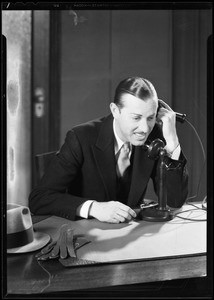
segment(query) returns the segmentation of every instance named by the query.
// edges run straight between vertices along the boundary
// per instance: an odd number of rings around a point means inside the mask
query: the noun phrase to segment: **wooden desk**
[[[8,255],[7,260],[7,294],[40,294],[60,292],[60,296],[63,293],[83,291],[95,291],[116,287],[120,288],[126,285],[141,288],[145,288],[145,284],[159,282],[163,282],[176,279],[184,279],[205,277],[207,275],[206,266],[206,253],[198,253],[173,257],[164,257],[143,259],[124,262],[116,262],[109,264],[108,263],[99,265],[66,268],[56,260],[46,261],[37,261],[35,258],[35,252],[31,253],[15,255]]]

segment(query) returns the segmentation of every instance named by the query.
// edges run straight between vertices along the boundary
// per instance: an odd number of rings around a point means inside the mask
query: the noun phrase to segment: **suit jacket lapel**
[[[141,197],[145,189],[147,184],[150,177],[151,172],[154,165],[154,161],[148,158],[148,156],[147,151],[146,151],[141,147],[135,147],[134,152],[133,164],[132,175],[132,179],[129,196],[127,205],[133,207],[137,204]]]
[[[100,130],[98,138],[96,143],[93,147],[93,151],[95,160],[101,177],[103,181],[109,200],[116,200],[116,164],[114,150],[114,146],[113,123],[113,118],[110,114],[103,123]]]

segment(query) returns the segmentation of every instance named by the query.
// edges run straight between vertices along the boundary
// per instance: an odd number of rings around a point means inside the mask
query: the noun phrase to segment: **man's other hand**
[[[136,214],[134,210],[133,210],[128,206],[122,203],[117,201],[101,202],[94,201],[91,206],[89,212],[89,216],[93,217],[97,219],[102,222],[115,223],[121,223],[129,221],[136,217]]]

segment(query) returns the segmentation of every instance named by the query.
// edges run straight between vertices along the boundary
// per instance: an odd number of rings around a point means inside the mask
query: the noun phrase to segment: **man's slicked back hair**
[[[122,96],[122,95],[127,93],[132,95],[140,99],[145,101],[149,99],[150,98],[157,98],[157,94],[155,89],[153,85],[149,80],[139,77],[130,77],[121,81],[118,85],[115,91],[114,102],[117,106],[123,107],[123,104],[121,100]]]

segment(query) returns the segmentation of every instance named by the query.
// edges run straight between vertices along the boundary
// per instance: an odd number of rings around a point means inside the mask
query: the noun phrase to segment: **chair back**
[[[56,156],[57,151],[50,151],[52,152],[48,152],[41,154],[39,154],[35,155],[36,172],[37,180],[37,184],[40,181],[49,165],[54,156]]]

